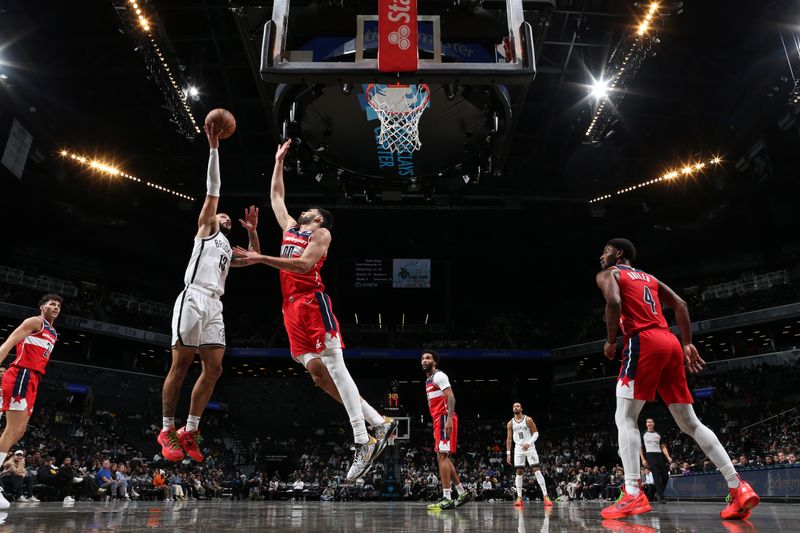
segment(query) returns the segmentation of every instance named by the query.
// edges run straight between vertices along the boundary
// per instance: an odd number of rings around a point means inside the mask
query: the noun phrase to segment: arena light
[[[195,198],[185,194],[146,180],[139,178],[124,171],[112,164],[98,159],[90,158],[66,149],[61,149],[58,154],[66,160],[70,161],[87,169],[114,177],[120,177],[172,195],[182,199],[194,201]]]
[[[628,186],[618,190],[613,193],[608,193],[594,198],[589,201],[590,204],[597,203],[636,190],[660,183],[673,181],[680,177],[688,177],[694,174],[700,173],[709,168],[718,166],[722,163],[722,159],[718,155],[707,160],[683,165],[680,169],[674,169],[666,172],[659,177],[650,179],[637,184]]]
[[[601,78],[594,82],[590,95],[599,100],[606,98],[608,95],[609,90],[609,86],[608,81]]]
[[[127,0],[127,6],[125,0],[112,0],[120,17],[127,26],[131,35],[139,43],[136,49],[144,53],[145,65],[151,74],[151,78],[161,91],[168,107],[172,112],[174,121],[183,135],[191,140],[202,131],[189,105],[189,97],[197,101],[199,93],[195,86],[184,90],[189,84],[182,83],[182,76],[176,73],[180,69],[170,67],[170,55],[166,51],[170,46],[160,45],[160,42],[167,42],[167,38],[163,31],[159,32],[155,22],[157,18],[154,13],[148,13],[143,6],[143,0]]]
[[[631,84],[644,60],[649,54],[654,43],[658,42],[657,38],[658,20],[661,14],[658,3],[652,2],[644,9],[644,18],[638,23],[638,27],[627,34],[613,50],[604,69],[605,92],[596,80],[591,89],[591,95],[595,97],[594,110],[584,135],[593,143],[600,142],[604,137],[612,122],[626,91],[626,87]]]

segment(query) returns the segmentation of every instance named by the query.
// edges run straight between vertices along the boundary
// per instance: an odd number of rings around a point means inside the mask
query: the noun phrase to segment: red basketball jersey
[[[614,267],[619,273],[619,285],[621,300],[621,309],[620,326],[625,337],[630,337],[641,331],[652,328],[668,328],[659,299],[659,286],[656,278],[640,270],[624,265],[618,265]]]
[[[430,413],[433,419],[437,420],[439,416],[447,414],[448,408],[447,398],[443,391],[450,387],[449,379],[444,372],[437,370],[426,380],[426,394],[429,406]]]
[[[43,374],[57,339],[57,331],[42,317],[42,327],[38,332],[28,335],[19,342],[16,348],[16,358],[11,365],[24,368]]]
[[[280,279],[282,293],[285,299],[293,295],[314,292],[324,292],[325,288],[321,278],[320,272],[327,256],[323,255],[310,271],[304,274],[290,272],[285,270],[280,270]],[[297,226],[286,230],[283,236],[281,251],[281,257],[288,258],[296,258],[301,257],[307,247],[312,234],[312,231],[300,231]]]

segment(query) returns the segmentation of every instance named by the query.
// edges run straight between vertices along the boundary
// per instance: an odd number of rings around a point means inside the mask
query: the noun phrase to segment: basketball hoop
[[[366,99],[371,108],[375,110],[381,123],[378,142],[385,149],[394,153],[410,153],[421,148],[418,126],[421,116],[428,104],[430,96],[429,88],[426,84],[414,85],[387,85],[369,84],[366,90]]]

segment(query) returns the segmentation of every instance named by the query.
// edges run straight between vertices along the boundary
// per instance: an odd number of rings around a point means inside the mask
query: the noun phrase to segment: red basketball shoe
[[[514,507],[519,508],[524,508],[524,502],[522,498],[523,497],[517,497],[514,501]]]
[[[180,445],[189,457],[195,461],[200,462],[204,462],[204,456],[199,447],[202,442],[202,438],[199,431],[187,431],[184,426],[177,431],[177,435],[180,441]]]
[[[615,503],[601,510],[601,517],[609,519],[614,519],[650,512],[652,508],[644,491],[640,490],[639,495],[633,496],[626,493],[623,486],[620,497]]]
[[[550,496],[545,496],[544,499],[544,507],[546,508],[550,508],[554,505],[552,501],[549,497]]]
[[[162,430],[157,437],[157,442],[162,447],[161,452],[163,458],[169,461],[178,462],[184,460],[184,454],[175,428],[171,428],[168,430]]]
[[[740,478],[740,485],[736,488],[730,488],[728,496],[726,500],[728,502],[726,508],[721,511],[720,517],[727,520],[734,519],[739,519],[743,520],[749,517],[751,509],[757,506],[760,502],[760,498],[755,492],[750,484]]]

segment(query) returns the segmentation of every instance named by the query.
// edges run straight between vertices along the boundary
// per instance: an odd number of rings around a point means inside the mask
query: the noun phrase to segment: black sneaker
[[[436,503],[429,504],[427,507],[428,510],[442,510],[451,509],[455,508],[456,504],[453,500],[449,498],[444,497]]]
[[[468,491],[464,491],[463,493],[459,493],[458,497],[455,501],[455,507],[457,508],[462,506],[472,500],[472,496],[471,495]]]

